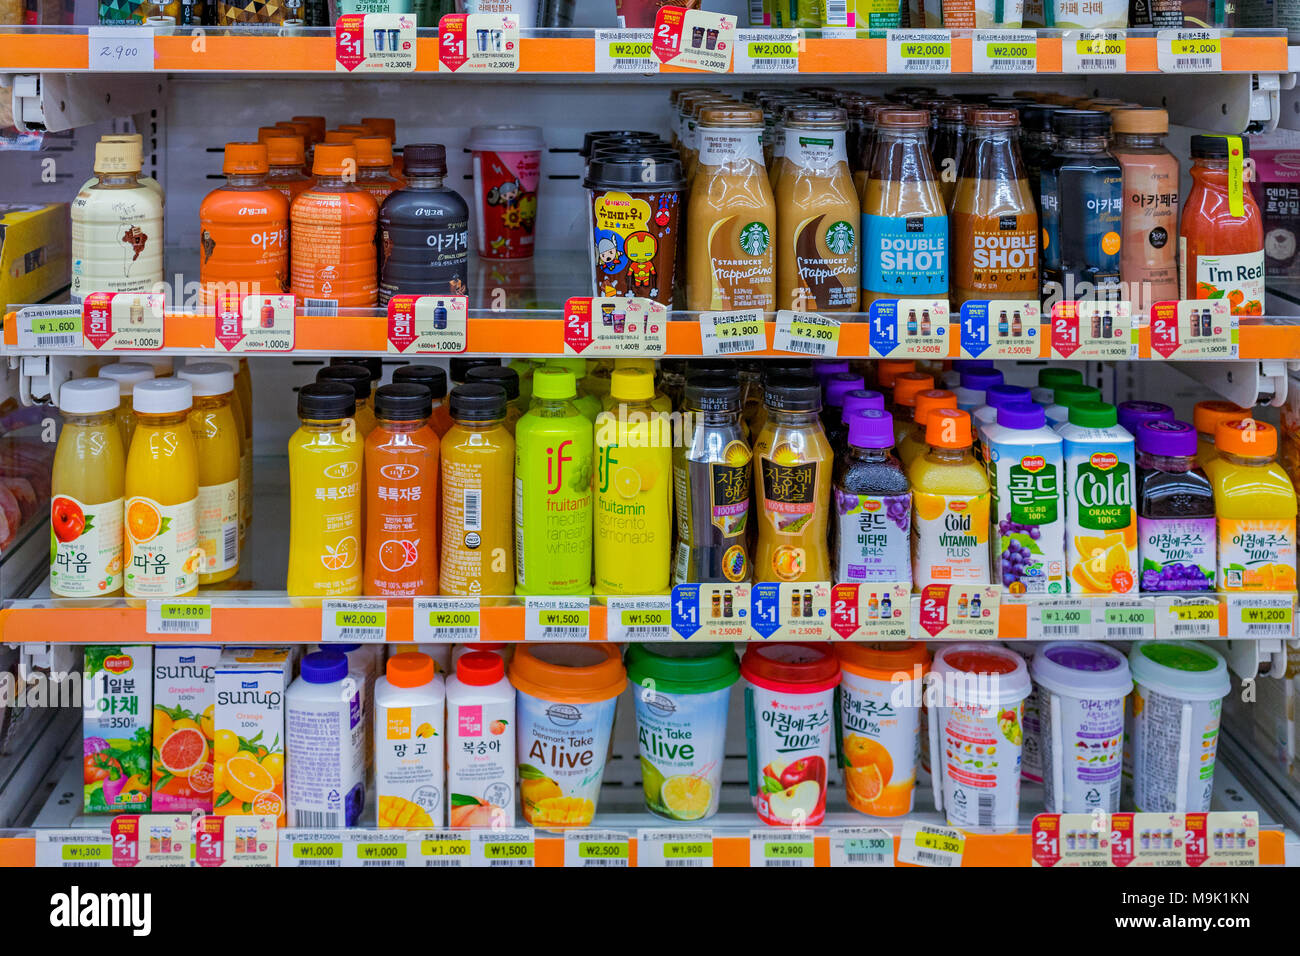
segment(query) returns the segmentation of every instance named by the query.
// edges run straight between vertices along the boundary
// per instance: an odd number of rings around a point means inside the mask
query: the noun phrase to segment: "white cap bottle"
[[[376,680],[374,724],[375,780],[379,827],[436,827],[444,824],[445,788],[445,687],[432,658],[424,653],[407,651],[388,658],[385,676]]]
[[[511,644],[504,642],[481,642],[477,643],[456,644],[451,656],[451,664],[453,668],[458,660],[466,654],[480,651],[494,653],[499,656],[508,664],[512,649]]]
[[[447,747],[448,789],[450,796],[449,825],[457,827],[513,826],[515,821],[515,690],[505,676],[505,663],[500,653],[478,650],[460,655],[455,661],[455,673],[447,682],[448,738]]]

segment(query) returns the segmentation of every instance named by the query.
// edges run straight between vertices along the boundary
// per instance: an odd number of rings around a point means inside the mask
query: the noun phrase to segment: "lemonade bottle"
[[[355,388],[335,380],[304,385],[298,392],[298,414],[302,424],[289,441],[290,505],[290,531],[287,585],[288,595],[330,597],[361,595],[362,588],[362,565],[360,554],[363,448],[358,429],[351,424],[357,405]]]
[[[194,399],[189,421],[198,458],[199,480],[198,503],[198,545],[205,553],[200,569],[199,583],[205,585],[227,580],[237,573],[239,558],[240,456],[242,421],[236,420],[232,406],[235,385],[233,372],[223,363],[198,363],[181,369],[177,377],[191,384]]]
[[[313,172],[317,179],[316,185],[296,196],[291,207],[291,292],[309,307],[329,310],[344,307],[374,308],[378,296],[376,238],[378,207],[373,197],[360,186],[348,180],[356,174],[356,151],[350,144],[322,143],[314,149]]]
[[[972,454],[973,438],[969,413],[952,409],[937,409],[927,414],[926,427],[927,453],[915,459],[907,471],[913,491],[913,529],[912,538],[913,588],[918,591],[931,584],[987,585],[990,580],[988,541],[990,496],[987,474]]]
[[[364,589],[367,595],[408,596],[438,594],[437,556],[435,531],[439,462],[439,442],[428,421],[432,406],[431,392],[423,385],[406,383],[381,386],[375,393],[377,426],[365,440],[366,499]]]
[[[654,408],[655,388],[653,373],[642,369],[616,369],[611,376],[611,393],[616,406],[598,416],[595,427],[596,478],[595,489],[595,586],[598,594],[665,594],[669,588],[672,492],[672,438],[668,420]]]
[[[272,295],[287,291],[289,284],[288,266],[289,204],[281,192],[265,183],[268,167],[266,146],[260,143],[227,143],[222,167],[228,183],[205,196],[200,206],[200,287],[202,303],[210,307],[220,299],[250,294]]]
[[[1066,545],[1067,583],[1072,593],[1126,594],[1137,590],[1137,519],[1135,507],[1135,452],[1133,436],[1117,424],[1116,407],[1102,402],[1086,401],[1070,406],[1068,423],[1056,428],[1063,440],[1067,510]]]
[[[1265,423],[1247,419],[1220,423],[1214,433],[1218,456],[1205,467],[1213,484],[1218,526],[1218,584],[1224,591],[1294,591],[1296,586],[1296,529],[1297,501],[1292,483],[1275,458],[1278,442],[1276,428]]]
[[[199,572],[206,555],[197,542],[199,472],[196,449],[188,418],[194,396],[190,384],[175,377],[137,383],[132,396],[137,423],[127,458],[125,477],[125,588],[128,598],[165,598],[197,594]]]
[[[820,388],[815,376],[803,377],[771,377],[765,385],[764,402],[767,417],[754,448],[758,533],[754,561],[756,581],[831,581],[828,529],[833,454],[819,419],[821,404]]]
[[[104,379],[87,378],[66,382],[59,390],[59,404],[65,420],[55,452],[51,484],[51,554],[50,591],[55,597],[99,597],[120,594],[122,587],[122,528],[125,455],[116,415],[119,399],[118,384]]]
[[[377,425],[373,408],[370,372],[364,366],[347,364],[326,366],[318,371],[316,377],[316,383],[335,382],[345,384],[354,390],[355,410],[352,414],[360,438],[365,439]]]
[[[136,424],[132,395],[134,386],[140,382],[152,380],[155,376],[153,367],[145,363],[125,362],[117,362],[100,368],[97,374],[100,378],[113,380],[119,387],[119,402],[115,415],[117,425],[121,434],[122,446],[124,450],[129,448]]]

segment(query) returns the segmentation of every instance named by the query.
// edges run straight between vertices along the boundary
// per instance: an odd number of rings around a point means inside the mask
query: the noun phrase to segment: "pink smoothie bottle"
[[[1147,309],[1154,302],[1178,299],[1177,241],[1179,198],[1179,161],[1165,148],[1163,140],[1168,131],[1168,115],[1164,109],[1117,109],[1111,113],[1114,135],[1112,151],[1122,168],[1123,187],[1122,236],[1120,272],[1127,296],[1138,308]]]

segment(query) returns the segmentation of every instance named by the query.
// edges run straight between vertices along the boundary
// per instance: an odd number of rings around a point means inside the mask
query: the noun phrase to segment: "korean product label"
[[[198,498],[181,504],[168,506],[146,497],[131,497],[125,502],[125,593],[131,597],[172,597],[192,591],[198,586],[198,575],[207,557],[197,542]]]
[[[947,295],[949,270],[947,254],[948,221],[946,216],[930,216],[892,217],[864,214],[862,218],[863,247],[862,278],[864,292],[899,297],[937,295]]]
[[[1216,520],[1212,518],[1183,518],[1158,519],[1138,517],[1139,550],[1141,565],[1141,591],[1204,591],[1213,589],[1216,570]]]
[[[513,701],[484,701],[477,703],[449,703],[447,758],[449,802],[449,824],[453,827],[513,826],[515,819],[514,789],[514,730],[515,710]]]
[[[378,805],[378,823],[380,827],[433,827],[443,825],[444,815],[443,705],[436,703],[411,706],[380,706],[376,708],[374,725],[375,783]],[[294,726],[291,715],[290,730]]]
[[[87,504],[69,496],[55,496],[51,502],[51,527],[52,559],[50,574],[50,589],[53,596],[73,598],[98,596],[116,591],[122,584],[123,556],[122,533],[123,499],[119,498],[94,505]]]
[[[890,817],[907,815],[912,809],[920,747],[920,709],[922,697],[922,679],[919,673],[908,682],[884,681],[856,673],[845,666],[836,694],[837,714],[837,750],[850,806],[871,816]]]
[[[1251,315],[1258,316],[1263,314],[1265,274],[1265,254],[1263,248],[1255,252],[1233,255],[1212,256],[1199,254],[1195,256],[1195,289],[1197,298],[1227,298],[1234,315]],[[1187,275],[1187,240],[1180,237],[1180,274]]]
[[[911,543],[915,583],[923,586],[934,582],[958,584],[985,584],[990,580],[988,547],[990,497],[987,493],[978,495],[940,495],[917,491],[913,495],[913,533]]]
[[[937,722],[937,742],[943,753],[931,756],[942,765],[944,809],[950,825],[961,828],[1008,828],[1016,826],[1019,807],[1020,773],[1024,705],[1023,701],[992,708],[977,706],[941,706],[932,711],[930,719]]]
[[[148,811],[150,804],[152,746],[151,727],[153,678],[152,669],[152,648],[147,646],[87,646],[84,651],[83,690],[84,812]]]
[[[552,702],[521,691],[517,693],[516,724],[521,807],[525,820],[534,827],[551,828],[590,826],[594,815],[610,739],[617,698],[585,703]]]
[[[1221,590],[1293,590],[1295,586],[1296,548],[1296,523],[1294,519],[1272,519],[1268,518],[1240,519],[1219,518],[1218,525],[1219,586]]]
[[[910,540],[911,494],[884,496],[849,493],[836,489],[836,581],[844,583],[911,583]]]
[[[655,813],[673,820],[694,821],[711,815],[717,811],[725,752],[725,729],[730,687],[701,694],[668,693],[650,686],[635,687],[637,724],[643,787],[647,806]]]
[[[199,568],[200,573],[215,573],[237,567],[239,555],[238,529],[239,521],[239,479],[220,484],[200,487],[198,499],[198,547],[205,553]]]
[[[1137,683],[1131,696],[1131,734],[1134,806],[1137,810],[1147,812],[1204,812],[1210,809],[1222,700],[1194,701],[1166,696]],[[1185,799],[1185,806],[1177,806],[1180,789]],[[1181,753],[1185,738],[1188,748],[1187,753]]]
[[[286,754],[290,757],[285,778],[289,825],[295,827],[350,827],[355,825],[363,808],[365,787],[365,722],[362,718],[363,702],[361,688],[353,687],[351,694],[341,700],[294,699],[291,690],[286,709]]]
[[[1062,594],[1065,590],[1064,568],[1065,564],[1064,544],[1065,512],[1062,447],[1060,442],[1024,443],[1002,442],[990,437],[987,446],[990,473],[994,486],[997,521],[994,528],[994,556],[1000,563],[994,574],[1011,594]]]
[[[812,521],[816,505],[817,474],[818,462],[811,461],[790,465],[782,465],[764,456],[760,459],[761,479],[759,497],[762,519],[770,523],[776,534],[795,538],[797,543],[773,549],[772,570],[781,580],[792,581],[801,577],[804,571],[806,556],[801,543],[806,525]]]
[[[1045,807],[1070,813],[1100,810],[1110,813],[1119,810],[1124,722],[1124,698],[1090,699],[1052,693],[1041,687],[1037,692]],[[1054,768],[1058,761],[1061,767],[1062,793],[1056,793],[1056,774]],[[1077,654],[1093,657],[1093,652],[1080,649]],[[1055,744],[1060,739],[1060,753]]]
[[[784,693],[746,685],[745,694],[749,784],[759,818],[767,824],[779,826],[813,826],[821,823],[825,816],[827,769],[832,731],[833,690],[804,694]]]

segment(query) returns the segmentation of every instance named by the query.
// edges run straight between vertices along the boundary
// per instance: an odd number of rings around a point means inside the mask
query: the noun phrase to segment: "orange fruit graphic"
[[[275,781],[271,773],[263,767],[250,755],[241,754],[231,758],[227,763],[224,776],[227,788],[231,794],[243,802],[253,802],[259,795],[274,789]]]
[[[326,553],[321,556],[322,565],[328,570],[333,571],[342,570],[353,566],[357,558],[358,544],[355,537],[349,536],[340,541],[336,546],[325,545]]]
[[[153,539],[158,533],[161,527],[161,517],[156,508],[140,499],[132,502],[127,510],[126,517],[128,532],[130,536],[134,541],[143,543]]]

